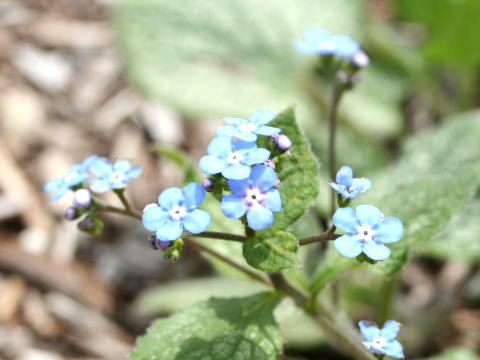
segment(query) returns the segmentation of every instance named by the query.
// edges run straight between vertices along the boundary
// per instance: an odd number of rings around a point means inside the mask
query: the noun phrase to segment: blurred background
[[[311,80],[316,58],[295,53],[292,42],[303,39],[303,28],[318,24],[333,33],[346,33],[359,42],[372,61],[362,73],[362,82],[341,102],[338,141],[338,165],[349,164],[357,175],[372,178],[387,192],[389,184],[382,180],[385,168],[397,172],[399,178],[412,176],[410,172],[442,171],[444,160],[454,150],[480,158],[480,114],[475,110],[480,104],[480,0],[230,0],[182,0],[0,0],[0,358],[5,360],[124,359],[151,321],[211,295],[228,296],[251,294],[261,289],[225,266],[210,262],[188,247],[175,265],[163,259],[162,252],[149,249],[146,232],[140,223],[114,215],[102,217],[106,223],[104,234],[93,238],[78,231],[75,223],[63,220],[63,212],[72,202],[70,194],[53,204],[41,190],[44,183],[63,174],[69,166],[94,153],[113,159],[126,156],[144,168],[143,176],[132,182],[125,194],[139,210],[156,199],[162,188],[181,184],[187,172],[191,175],[223,116],[247,117],[256,108],[279,112],[292,104],[321,164],[326,164],[326,109],[330,87],[315,86]],[[480,202],[478,192],[467,204],[464,213],[450,221],[434,240],[417,247],[400,274],[390,316],[405,324],[399,336],[409,359],[480,360]],[[327,344],[321,330],[285,301],[275,313],[287,343],[283,360],[349,359]],[[342,302],[354,320],[375,319],[376,291],[385,284],[377,274],[362,270],[341,278]],[[321,165],[322,192],[312,211],[292,229],[300,237],[324,231],[328,218],[327,173]],[[311,246],[304,256],[306,279],[321,265],[322,249]],[[422,156],[431,142],[411,138],[421,132],[441,149],[434,158]],[[225,255],[240,256],[236,244],[216,244]],[[221,216],[216,229],[231,227]],[[118,204],[118,199],[107,194],[103,199]]]

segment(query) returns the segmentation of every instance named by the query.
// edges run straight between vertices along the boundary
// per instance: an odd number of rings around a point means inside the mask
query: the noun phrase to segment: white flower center
[[[261,204],[265,198],[265,195],[257,188],[248,188],[246,191],[245,200],[248,206],[251,207],[261,206]]]
[[[110,174],[109,178],[109,182],[114,183],[118,183],[122,181],[124,179],[125,175],[123,173],[119,172],[114,172]]]
[[[243,161],[244,157],[245,156],[241,153],[242,152],[237,151],[229,153],[226,160],[228,164],[239,164]]]
[[[170,209],[169,214],[172,220],[182,220],[186,213],[186,210],[184,206],[176,205]]]
[[[370,347],[374,350],[381,352],[383,351],[383,348],[386,344],[386,340],[382,337],[374,337],[372,340],[371,344],[370,342]]]
[[[358,237],[360,237],[363,243],[369,242],[373,240],[373,236],[375,235],[375,231],[368,225],[361,225],[357,227],[357,233]]]
[[[255,124],[251,123],[245,123],[239,126],[238,125],[238,130],[242,132],[254,132],[257,128],[257,126]]]

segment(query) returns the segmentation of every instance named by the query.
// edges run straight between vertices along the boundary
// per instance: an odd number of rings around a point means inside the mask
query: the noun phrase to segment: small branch
[[[98,202],[98,200],[94,200],[98,206],[98,211],[110,212],[127,216],[141,220],[142,218],[142,214],[134,210],[130,209],[124,209],[109,205],[101,203]]]
[[[298,306],[302,308],[306,307],[308,303],[308,298],[296,288],[290,284],[280,272],[276,273],[269,273],[269,277],[275,288],[276,289],[286,294],[293,299]]]
[[[221,254],[209,247],[199,242],[195,239],[187,236],[182,239],[187,243],[195,247],[199,250],[207,253],[230,265],[240,271],[244,273],[251,278],[268,286],[268,287],[272,287],[272,283],[268,280],[262,276],[245,266],[236,262],[225,256]]]
[[[201,232],[203,233],[196,234],[192,234],[191,237],[202,238],[208,238],[226,240],[228,241],[243,242],[247,240],[244,236],[225,233],[219,232]]]
[[[343,93],[343,88],[342,83],[336,82],[334,86],[328,117],[329,125],[329,139],[328,152],[329,172],[330,180],[335,180],[336,168],[336,147],[335,143],[336,135],[337,115],[337,111],[340,100]],[[333,214],[335,208],[336,194],[334,190],[332,190],[331,203],[331,213]]]
[[[125,189],[114,189],[114,193],[117,195],[124,207],[128,212],[132,212],[132,208],[126,198],[124,193]]]
[[[300,246],[307,245],[313,243],[327,241],[336,239],[343,235],[335,234],[334,233],[337,227],[333,226],[332,227],[332,228],[326,232],[320,234],[307,237],[299,239],[298,242]]]

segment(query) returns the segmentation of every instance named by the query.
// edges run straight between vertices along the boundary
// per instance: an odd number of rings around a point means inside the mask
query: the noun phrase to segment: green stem
[[[118,197],[126,210],[130,212],[132,211],[132,208],[129,203],[124,194],[125,189],[114,189],[114,192]]]
[[[300,246],[307,245],[313,243],[326,241],[330,240],[334,240],[342,235],[337,234],[334,234],[336,227],[332,226],[333,227],[329,230],[325,232],[320,234],[302,238],[298,240],[298,242]]]
[[[329,124],[329,133],[328,154],[329,172],[330,180],[334,181],[336,174],[336,145],[337,111],[338,107],[341,97],[343,93],[343,87],[341,83],[337,81],[334,86],[330,105],[328,118]],[[336,205],[336,193],[332,188],[331,193],[331,212],[333,215]]]
[[[308,298],[301,292],[296,288],[290,284],[280,272],[276,273],[269,273],[269,277],[275,289],[286,294],[287,295],[292,298],[299,307],[304,308],[308,305]]]
[[[378,326],[382,327],[385,322],[387,321],[390,316],[391,309],[392,307],[392,303],[397,286],[398,280],[398,276],[394,275],[390,278],[385,280],[382,286],[381,292],[380,293],[379,310],[377,314],[377,322]]]
[[[120,208],[110,205],[101,203],[97,200],[95,200],[96,203],[98,207],[98,211],[101,211],[114,213],[119,214],[141,220],[142,218],[142,214],[130,208],[128,209],[124,209]]]
[[[221,254],[209,247],[197,241],[195,238],[186,236],[182,239],[187,243],[201,251],[205,252],[230,265],[240,271],[244,273],[252,279],[256,281],[260,282],[269,287],[272,287],[272,283],[270,281],[244,265],[240,264]]]
[[[206,232],[208,231],[197,234],[193,234],[191,235],[192,237],[203,238],[208,238],[225,240],[230,241],[243,242],[247,240],[247,238],[243,236],[239,235],[225,233],[219,232]]]

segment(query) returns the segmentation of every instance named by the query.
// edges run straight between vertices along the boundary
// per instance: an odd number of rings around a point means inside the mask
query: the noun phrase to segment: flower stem
[[[392,303],[397,286],[398,279],[398,275],[394,275],[390,278],[385,280],[380,291],[379,310],[377,314],[377,325],[382,326],[387,321],[390,316],[391,309],[392,307]]]
[[[269,273],[269,277],[272,283],[276,290],[283,292],[293,299],[298,306],[302,308],[306,307],[308,303],[308,298],[301,292],[296,288],[290,284],[280,272],[276,273]]]
[[[325,232],[320,234],[302,238],[298,240],[298,242],[300,246],[307,245],[313,243],[326,241],[330,240],[334,240],[342,235],[337,234],[334,234],[336,227],[332,226],[333,227],[329,230]]]
[[[205,252],[209,254],[230,265],[240,271],[244,273],[252,279],[256,281],[260,282],[269,287],[272,287],[272,283],[267,279],[245,266],[236,262],[225,256],[221,254],[209,247],[197,241],[195,238],[186,236],[182,239],[187,243],[201,251]]]
[[[337,81],[334,86],[330,105],[328,118],[329,124],[329,137],[328,152],[329,172],[330,180],[334,181],[336,172],[336,139],[337,111],[340,100],[344,89],[342,84]],[[333,215],[336,205],[336,193],[332,188],[331,193],[331,212]]]
[[[120,208],[107,204],[100,203],[97,199],[95,201],[98,207],[98,211],[110,212],[127,216],[141,220],[142,219],[142,215],[138,212],[130,208],[128,209],[124,209]]]
[[[118,197],[126,210],[130,212],[132,211],[132,208],[126,198],[124,193],[125,189],[121,188],[123,189],[114,189],[114,192]]]
[[[208,238],[225,240],[230,241],[243,242],[247,240],[247,238],[243,236],[239,235],[225,233],[219,232],[206,232],[208,231],[197,234],[192,234],[191,237],[204,238]]]

